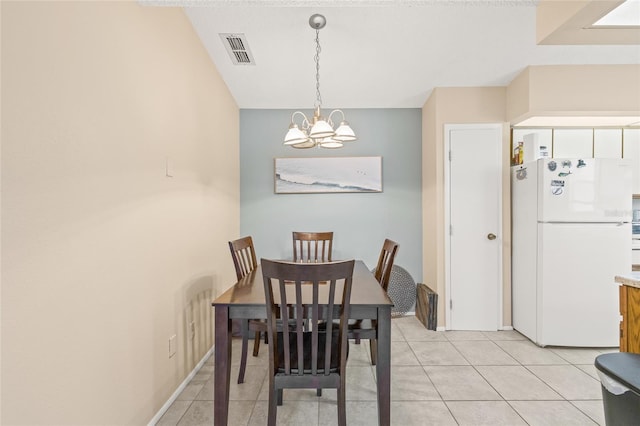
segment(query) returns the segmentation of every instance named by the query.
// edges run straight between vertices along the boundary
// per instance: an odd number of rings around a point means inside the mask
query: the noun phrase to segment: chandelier
[[[310,121],[303,112],[296,111],[292,114],[289,129],[284,139],[284,145],[291,146],[294,148],[310,148],[314,147],[331,148],[342,148],[344,142],[353,141],[357,139],[354,132],[349,125],[345,118],[343,111],[339,109],[333,110],[326,119],[321,113],[322,98],[320,92],[320,75],[319,58],[321,49],[319,38],[319,32],[326,24],[326,18],[320,14],[314,14],[309,19],[309,25],[316,30],[316,53],[314,58],[316,66],[316,100],[314,106],[313,118]],[[334,124],[333,117],[335,113],[341,115],[338,127],[334,131]],[[299,119],[299,124],[294,120]]]

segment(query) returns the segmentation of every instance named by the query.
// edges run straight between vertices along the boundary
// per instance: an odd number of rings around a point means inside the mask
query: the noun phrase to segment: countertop
[[[640,271],[636,272],[630,272],[623,275],[615,276],[615,282],[625,285],[633,287],[640,288]]]

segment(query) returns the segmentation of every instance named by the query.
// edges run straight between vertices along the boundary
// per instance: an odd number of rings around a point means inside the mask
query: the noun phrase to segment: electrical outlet
[[[176,336],[175,334],[169,338],[169,358],[173,357],[175,355],[176,351]]]
[[[190,324],[190,337],[192,341],[195,337],[195,323],[193,320]]]

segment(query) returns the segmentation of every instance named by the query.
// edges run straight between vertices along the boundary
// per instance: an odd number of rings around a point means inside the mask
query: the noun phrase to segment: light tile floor
[[[392,424],[405,426],[430,424],[449,425],[604,425],[601,387],[594,365],[595,356],[618,349],[540,348],[515,331],[483,332],[454,331],[438,332],[428,330],[413,316],[392,319],[392,377],[391,396]],[[230,425],[265,425],[267,416],[268,382],[266,378],[267,352],[262,348],[259,357],[249,357],[244,384],[236,385],[241,340],[233,339],[234,365],[231,372],[230,405]],[[377,424],[375,368],[371,366],[367,341],[359,345],[351,344],[348,364],[347,387],[347,423],[351,426]],[[201,369],[163,416],[157,425],[213,425],[213,380],[214,362],[212,356]],[[325,390],[322,397],[317,397],[314,390],[284,390],[284,405],[278,408],[278,425],[335,425],[337,421],[336,390]]]

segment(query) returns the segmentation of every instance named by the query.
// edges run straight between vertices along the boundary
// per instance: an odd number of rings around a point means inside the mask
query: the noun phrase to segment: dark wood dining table
[[[215,312],[215,330],[214,411],[214,425],[219,426],[227,425],[228,417],[231,362],[231,327],[233,319],[266,319],[265,293],[261,269],[259,265],[255,270],[235,284],[212,302]],[[379,425],[386,426],[390,425],[390,370],[391,310],[393,303],[363,262],[358,260],[354,266],[349,318],[354,319],[372,319],[377,320],[378,333],[377,340],[377,361],[376,365],[378,416]]]

